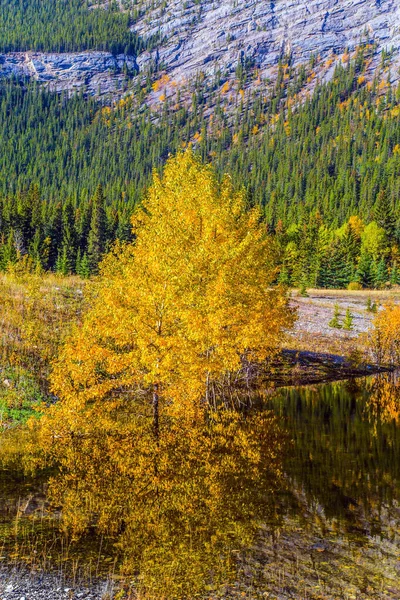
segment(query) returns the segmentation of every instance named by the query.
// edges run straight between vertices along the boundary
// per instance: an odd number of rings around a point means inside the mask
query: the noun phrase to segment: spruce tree
[[[354,318],[349,308],[347,308],[345,315],[345,317],[343,323],[343,329],[348,330],[352,330],[353,328],[353,318]]]
[[[384,287],[388,280],[388,274],[385,260],[383,257],[376,266],[375,272],[374,283],[375,287],[380,288]]]
[[[81,261],[79,275],[83,278],[85,279],[90,277],[90,270],[89,261],[87,253],[84,253],[84,254]]]
[[[397,262],[395,261],[392,266],[391,272],[390,275],[390,283],[393,285],[398,285],[400,282],[400,273],[397,264]]]
[[[372,260],[371,256],[367,253],[361,253],[356,273],[356,280],[364,287],[368,288],[372,286],[374,281]]]
[[[105,200],[103,188],[100,184],[97,188],[93,201],[92,215],[88,240],[88,249],[87,253],[90,272],[95,275],[98,271],[98,266],[106,247],[106,223]]]
[[[378,225],[384,229],[389,239],[393,239],[396,229],[396,222],[391,204],[388,196],[385,190],[381,190],[378,195],[374,210],[374,214],[375,220],[378,224]]]
[[[340,315],[340,311],[338,303],[335,303],[334,310],[333,318],[329,321],[329,326],[333,328],[340,328],[342,327],[339,320]]]

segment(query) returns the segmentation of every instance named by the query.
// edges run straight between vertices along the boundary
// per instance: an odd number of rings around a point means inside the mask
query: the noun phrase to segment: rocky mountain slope
[[[106,52],[56,53],[48,53],[28,52],[20,53],[16,52],[0,55],[0,76],[32,79],[50,85],[54,90],[59,91],[65,89],[77,91],[82,88],[93,95],[109,93],[114,93],[123,88],[123,83],[126,76],[133,76],[138,70],[135,57],[123,55],[114,56]]]
[[[341,54],[348,48],[352,49],[360,43],[361,37],[377,43],[378,49],[400,48],[400,4],[398,0],[280,0],[270,1],[248,0],[207,0],[182,2],[178,0],[157,0],[157,7],[148,10],[135,27],[136,31],[145,38],[159,32],[163,41],[157,52],[156,58],[174,78],[189,77],[199,70],[212,73],[218,68],[231,72],[235,70],[239,60],[247,59],[267,76],[273,74],[273,68],[281,57],[290,55],[295,64],[308,62],[312,54],[327,57],[330,53]],[[143,67],[151,57],[148,52],[138,58],[139,67]]]
[[[150,0],[141,3],[141,15],[132,27],[145,41],[158,36],[160,40],[155,50],[142,52],[137,58],[122,55],[115,57],[105,52],[86,52],[62,54],[26,53],[11,53],[0,56],[0,77],[14,75],[49,83],[56,89],[75,89],[83,87],[93,94],[114,92],[121,88],[121,81],[127,75],[132,78],[138,70],[143,74],[151,70],[162,71],[177,85],[191,81],[197,72],[210,76],[220,69],[226,78],[234,78],[239,63],[255,69],[263,78],[273,80],[277,71],[276,66],[281,58],[290,56],[293,65],[308,64],[312,56],[322,59],[341,56],[347,49],[353,50],[362,40],[377,44],[375,67],[378,63],[381,50],[395,50],[390,76],[393,82],[399,80],[398,67],[400,60],[400,0],[213,0]],[[334,61],[329,61],[329,68],[319,75],[325,79],[332,73]]]

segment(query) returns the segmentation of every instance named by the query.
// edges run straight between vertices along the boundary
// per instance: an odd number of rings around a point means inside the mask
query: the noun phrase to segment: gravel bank
[[[25,570],[15,569],[8,569],[5,566],[0,572],[0,600],[105,600],[112,597],[112,584],[104,581],[96,582],[89,586],[81,585],[75,585],[68,583],[62,575],[50,573],[32,573]]]

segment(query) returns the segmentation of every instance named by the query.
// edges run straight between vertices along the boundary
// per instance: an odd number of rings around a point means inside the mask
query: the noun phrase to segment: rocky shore
[[[5,566],[0,570],[0,596],[1,600],[107,600],[113,597],[113,587],[112,583],[105,581],[98,581],[92,584],[75,584],[67,581],[61,573],[34,573],[22,568],[12,568]]]

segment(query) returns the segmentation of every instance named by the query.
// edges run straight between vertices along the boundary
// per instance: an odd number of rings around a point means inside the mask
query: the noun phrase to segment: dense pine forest
[[[146,105],[144,99],[152,84],[138,78],[131,92],[114,104],[106,105],[83,95],[68,96],[47,91],[36,84],[22,85],[14,81],[2,84],[0,91],[0,112],[3,125],[0,135],[0,202],[1,234],[0,265],[3,270],[20,256],[27,253],[40,268],[87,275],[95,272],[102,253],[116,239],[130,239],[130,217],[149,184],[153,168],[160,169],[169,155],[191,143],[204,160],[213,162],[220,174],[229,173],[237,187],[246,189],[249,204],[260,204],[269,232],[276,237],[280,281],[289,285],[332,287],[379,287],[399,282],[400,211],[397,201],[400,185],[397,175],[400,164],[400,90],[391,88],[384,70],[371,81],[365,77],[366,59],[362,50],[355,60],[338,66],[331,82],[318,86],[310,98],[300,103],[298,93],[306,77],[304,69],[293,75],[288,65],[281,64],[275,87],[263,94],[258,91],[241,94],[230,112],[222,102],[218,85],[211,86],[205,95],[200,77],[190,105],[165,99],[157,110]],[[247,73],[243,70],[237,75],[245,87]],[[290,85],[283,86],[288,73]],[[212,117],[206,107],[214,106]]]
[[[90,7],[89,3],[78,0],[0,0],[0,51],[5,52],[30,50],[48,52],[70,52],[88,50],[110,51],[115,54],[123,53],[128,54],[134,54],[142,47],[136,35],[129,30],[130,21],[134,16],[120,11],[117,3],[111,2],[106,11],[102,8]]]

